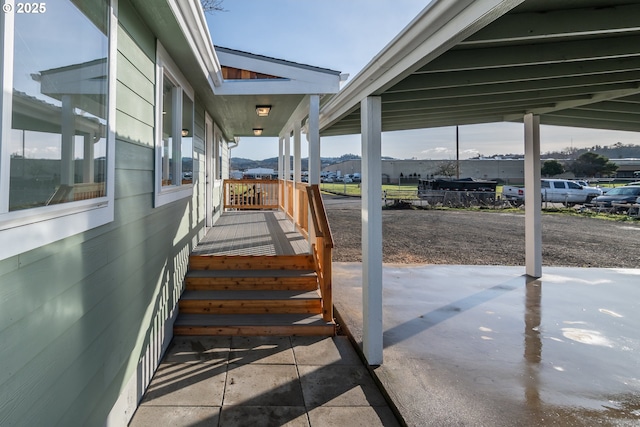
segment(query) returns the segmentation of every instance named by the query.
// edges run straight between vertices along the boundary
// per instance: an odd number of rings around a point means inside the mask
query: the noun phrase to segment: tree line
[[[607,177],[615,174],[618,168],[616,164],[610,161],[608,157],[591,151],[587,151],[582,154],[575,160],[564,164],[556,160],[548,160],[544,161],[541,171],[542,176],[555,176],[567,172],[571,172],[578,177],[585,177],[589,178],[596,177]]]

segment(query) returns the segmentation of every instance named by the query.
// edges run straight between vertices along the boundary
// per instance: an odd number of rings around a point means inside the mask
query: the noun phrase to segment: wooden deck
[[[288,220],[282,211],[242,211],[240,212],[224,212],[219,219],[193,251],[193,255],[296,255],[309,253],[309,245],[307,240],[295,230],[292,222]]]

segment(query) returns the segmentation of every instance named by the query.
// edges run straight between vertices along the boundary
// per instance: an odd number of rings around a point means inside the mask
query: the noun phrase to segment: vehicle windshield
[[[607,192],[607,195],[613,195],[636,196],[640,195],[640,187],[617,187]]]

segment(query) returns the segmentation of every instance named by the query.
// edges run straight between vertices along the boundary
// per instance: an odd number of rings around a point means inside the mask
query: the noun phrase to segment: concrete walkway
[[[368,371],[345,335],[332,338],[310,337],[175,337],[167,352],[130,424],[131,427],[191,426],[324,426],[395,426],[399,425]]]
[[[383,295],[384,363],[373,371],[408,426],[639,426],[640,421],[640,270],[545,267],[541,280],[527,279],[523,267],[431,265],[425,266],[385,265],[383,269]],[[336,311],[357,343],[363,342],[361,263],[333,263],[333,277]]]

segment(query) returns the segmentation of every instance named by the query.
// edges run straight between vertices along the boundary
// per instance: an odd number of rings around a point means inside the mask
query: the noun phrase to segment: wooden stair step
[[[174,335],[238,335],[242,336],[257,335],[288,335],[331,336],[335,334],[335,323],[322,320],[322,315],[292,314],[278,314],[236,315],[230,314],[224,315],[187,314],[181,313],[174,324]]]
[[[272,291],[252,290],[230,291],[200,291],[186,290],[181,297],[179,303],[180,313],[225,314],[248,314],[271,313],[321,313],[322,309],[321,297],[317,291]]]
[[[317,288],[317,276],[314,270],[242,270],[238,271],[230,270],[190,270],[187,274],[185,278],[186,289],[195,290],[235,290],[244,289],[249,290],[253,289],[258,290],[280,289],[285,290],[313,290]]]
[[[314,269],[314,261],[313,256],[309,254],[303,255],[201,255],[190,255],[189,270],[253,270],[257,269],[282,270],[310,270]]]

